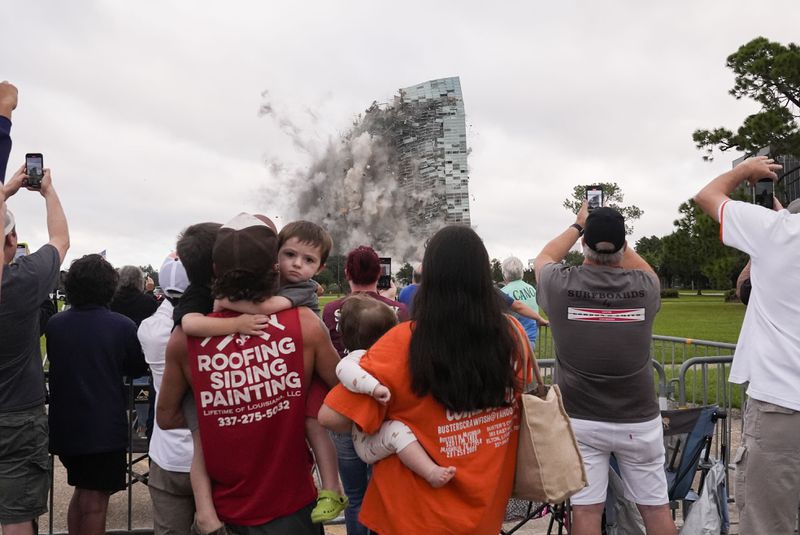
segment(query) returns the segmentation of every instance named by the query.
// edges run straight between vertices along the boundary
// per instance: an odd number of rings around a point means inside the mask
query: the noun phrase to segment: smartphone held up
[[[603,206],[604,203],[602,186],[597,185],[590,185],[585,187],[585,198],[587,203],[588,211],[591,212],[595,209]]]
[[[752,186],[753,198],[753,202],[770,210],[774,209],[774,203],[773,199],[774,195],[774,181],[770,178],[762,178]]]
[[[28,177],[23,185],[30,188],[36,189],[40,189],[44,172],[43,159],[43,155],[40,153],[28,153],[25,157],[25,172]]]
[[[383,257],[379,258],[381,268],[381,272],[378,280],[377,287],[379,290],[383,290],[391,288],[391,258]]]

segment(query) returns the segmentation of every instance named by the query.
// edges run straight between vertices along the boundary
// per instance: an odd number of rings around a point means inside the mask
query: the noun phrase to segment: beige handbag
[[[544,385],[539,367],[526,338],[515,328],[523,345],[523,370],[527,370],[528,353],[533,354],[532,363],[536,385],[530,393],[523,392],[521,399],[521,416],[515,477],[512,497],[528,501],[555,504],[561,503],[587,485],[586,473],[578,446],[562,401],[560,390],[557,385]]]

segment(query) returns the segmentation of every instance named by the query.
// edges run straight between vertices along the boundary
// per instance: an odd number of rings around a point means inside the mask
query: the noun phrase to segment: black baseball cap
[[[586,244],[593,250],[599,253],[608,254],[613,254],[620,250],[625,244],[625,230],[624,217],[615,209],[608,207],[601,207],[593,210],[587,217],[584,232],[584,239]],[[613,245],[613,251],[606,248],[598,250],[597,245],[602,242],[606,242]]]

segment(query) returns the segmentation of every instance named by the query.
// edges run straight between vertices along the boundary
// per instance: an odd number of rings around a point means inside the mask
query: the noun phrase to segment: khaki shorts
[[[772,535],[794,534],[800,495],[800,412],[770,403],[751,398],[747,402],[744,418],[743,443],[734,456],[735,472],[735,501],[739,511],[740,533],[768,533]]]
[[[156,462],[151,459],[150,466],[148,487],[152,501],[154,528],[155,535],[180,535],[189,533],[194,519],[195,507],[189,473],[168,471],[161,468]]]
[[[8,413],[0,413],[0,524],[13,524],[34,520],[47,511],[47,502],[50,474],[50,461],[48,451],[48,422],[44,407],[40,406],[33,409]]]

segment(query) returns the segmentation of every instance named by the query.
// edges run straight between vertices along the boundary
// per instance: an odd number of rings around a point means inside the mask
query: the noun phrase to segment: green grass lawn
[[[692,296],[682,295],[678,298],[663,299],[661,303],[661,309],[656,317],[653,334],[731,343],[736,343],[746,309],[742,303],[725,303],[723,296]]]
[[[324,306],[330,302],[335,300],[341,297],[342,296],[334,295],[326,295],[319,298],[319,303],[320,309],[324,308]]]

